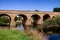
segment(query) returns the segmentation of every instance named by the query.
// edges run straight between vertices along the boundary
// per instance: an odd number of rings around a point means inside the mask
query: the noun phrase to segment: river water
[[[48,36],[48,40],[60,40],[60,35],[58,34],[55,34]]]

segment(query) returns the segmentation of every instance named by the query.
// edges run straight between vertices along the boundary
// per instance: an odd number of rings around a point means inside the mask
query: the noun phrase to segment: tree
[[[10,21],[9,17],[5,16],[1,16],[0,19],[0,26],[9,26],[10,25]]]
[[[60,12],[60,8],[55,8],[54,7],[53,12]]]
[[[39,12],[39,10],[35,9],[36,12]]]
[[[21,24],[23,24],[23,22],[24,18],[20,16],[16,17],[15,16],[16,26],[16,27]]]
[[[45,21],[44,22],[42,25],[43,29],[46,31],[53,31],[51,32],[55,33],[59,32],[60,34],[59,30],[60,32],[60,16],[57,16],[57,17],[50,19],[49,19]]]

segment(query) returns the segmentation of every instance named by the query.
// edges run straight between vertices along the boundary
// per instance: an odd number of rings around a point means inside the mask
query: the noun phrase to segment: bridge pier
[[[41,17],[38,22],[37,24],[39,24],[39,25],[43,23],[43,15],[39,16]]]
[[[15,19],[16,14],[12,15],[13,14],[10,14],[11,20],[10,25],[10,29],[14,29],[16,25],[16,23],[14,19]]]
[[[10,29],[11,29],[15,28],[16,24],[16,22],[12,20],[10,24]]]
[[[30,20],[28,18],[25,24],[26,26],[31,25]]]

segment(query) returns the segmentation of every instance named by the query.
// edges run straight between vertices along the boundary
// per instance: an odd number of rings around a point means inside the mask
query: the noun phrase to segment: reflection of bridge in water
[[[53,18],[58,15],[60,15],[60,12],[43,12],[31,11],[22,11],[10,10],[0,10],[0,16],[4,16],[5,15],[9,17],[10,19],[10,28],[14,28],[16,25],[15,17],[16,18],[18,16],[22,16],[24,20],[23,19],[23,24],[26,25],[33,25],[31,24],[32,22],[34,26],[36,24],[40,24],[39,25],[43,23],[43,21],[44,21],[49,18]]]

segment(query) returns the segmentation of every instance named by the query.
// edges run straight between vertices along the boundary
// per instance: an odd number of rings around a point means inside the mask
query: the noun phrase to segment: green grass
[[[33,39],[29,38],[29,36],[25,34],[23,33],[25,32],[21,32],[17,30],[0,30],[0,40],[31,40]]]

